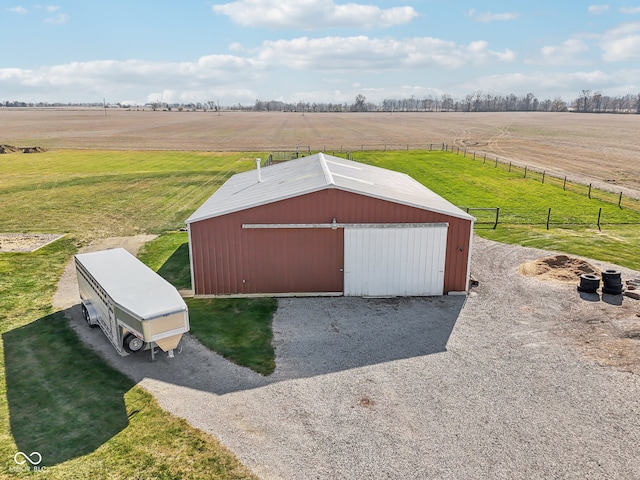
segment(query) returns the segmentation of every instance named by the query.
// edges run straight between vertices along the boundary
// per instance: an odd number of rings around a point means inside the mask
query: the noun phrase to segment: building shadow
[[[157,272],[159,275],[174,285],[178,289],[191,289],[191,279],[188,241],[180,245],[160,268]]]
[[[165,383],[213,393],[220,395],[261,387],[280,382],[336,373],[367,366],[445,352],[448,341],[465,302],[465,296],[444,296],[440,297],[404,297],[384,299],[376,298],[336,297],[281,298],[272,324],[276,367],[273,374],[265,376],[233,363],[205,347],[192,334],[185,334],[173,359],[158,349],[153,362],[149,350],[122,357],[116,351],[99,328],[89,328],[83,320],[78,304],[64,312],[74,329],[84,342],[111,365],[130,377],[133,382],[152,379]]]
[[[92,452],[128,425],[128,418],[123,396],[135,384],[127,378],[107,365],[80,341],[70,328],[61,311],[3,334],[6,386],[11,433],[19,451],[27,453],[38,452],[42,460],[37,466],[51,466]]]

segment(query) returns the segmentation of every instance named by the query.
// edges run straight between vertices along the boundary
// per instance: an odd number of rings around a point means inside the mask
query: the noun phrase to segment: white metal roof
[[[257,170],[252,170],[234,175],[224,184],[199,208],[186,220],[187,224],[329,188],[334,188],[469,220],[475,220],[473,217],[426,187],[406,174],[321,153],[312,155],[270,166],[261,168],[261,182],[258,181]]]
[[[152,319],[165,314],[187,309],[186,305],[176,288],[123,248],[116,248],[96,252],[79,254],[75,256],[77,260],[96,280],[119,307],[142,319]]]

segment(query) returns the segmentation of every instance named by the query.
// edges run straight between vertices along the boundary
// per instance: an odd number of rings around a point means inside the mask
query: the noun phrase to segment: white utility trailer
[[[151,350],[151,356],[154,360],[156,346],[168,353],[168,357],[172,359],[183,334],[189,330],[188,308],[176,288],[124,249],[117,248],[96,252],[75,255],[75,264],[84,318],[90,326],[99,326],[121,356],[145,350]]]

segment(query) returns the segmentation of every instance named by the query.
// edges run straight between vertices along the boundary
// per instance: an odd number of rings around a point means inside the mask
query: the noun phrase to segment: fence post
[[[467,153],[467,149],[465,147],[464,149],[464,157],[466,158]]]
[[[618,204],[619,209],[620,208],[622,208],[621,205],[621,203],[623,192],[620,192]]]
[[[444,152],[445,148],[445,143],[443,143],[442,145],[442,149]]]
[[[545,177],[546,171],[543,171],[542,178],[542,183],[543,185],[545,181]]]
[[[546,229],[549,230],[550,218],[551,212],[551,208],[549,208],[548,211],[546,226]]]
[[[496,229],[498,224],[499,219],[499,215],[500,209],[498,206],[496,209],[496,216],[494,225],[493,229]]]
[[[566,190],[566,186],[567,178],[565,175],[563,185],[563,190],[567,191]]]
[[[498,157],[496,155],[495,163],[495,167],[493,168],[497,168],[498,164]]]
[[[509,165],[508,173],[509,172],[510,174],[512,166],[512,162],[510,160]]]
[[[429,148],[430,152],[432,150],[432,146],[434,145],[430,144]]]
[[[588,198],[591,199],[591,195],[592,185],[590,182],[589,187],[588,194]]]
[[[524,177],[522,178],[526,178],[527,174],[528,165],[525,165],[524,173]]]
[[[473,160],[477,159],[476,158],[476,153],[474,150],[473,155]]]
[[[597,224],[599,231],[601,231],[601,228],[600,223],[601,219],[602,207],[600,207],[599,210]]]
[[[487,163],[486,162],[486,153],[484,153],[483,160],[483,164]]]

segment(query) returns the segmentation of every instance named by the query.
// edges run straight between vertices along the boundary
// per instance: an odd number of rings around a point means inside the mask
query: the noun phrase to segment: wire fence
[[[627,195],[622,191],[605,190],[601,188],[594,187],[593,183],[586,184],[572,180],[567,176],[548,171],[544,169],[520,164],[503,159],[498,156],[445,144],[439,144],[439,149],[460,155],[470,159],[490,165],[498,169],[504,170],[517,176],[546,184],[558,186],[564,190],[584,195],[591,199],[596,199],[609,204],[618,206],[620,208],[628,208],[640,212],[640,199]]]
[[[606,226],[640,225],[640,211],[634,219],[625,220],[604,211],[601,206],[587,212],[583,211],[572,214],[564,210],[551,207],[540,211],[520,210],[511,208],[491,207],[482,208],[474,207],[462,207],[466,211],[476,218],[476,225],[495,229],[500,225],[513,225],[546,226],[547,231],[552,227],[597,227],[599,231]]]

